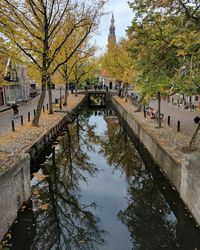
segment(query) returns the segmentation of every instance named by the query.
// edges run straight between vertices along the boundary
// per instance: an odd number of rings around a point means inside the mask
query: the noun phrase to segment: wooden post
[[[143,109],[144,107],[144,118],[146,118],[146,106],[144,105]]]
[[[168,116],[168,126],[170,126],[170,116]]]
[[[15,124],[13,119],[12,122],[12,131],[15,132]]]
[[[28,122],[30,122],[30,112],[28,112]]]
[[[21,126],[23,126],[23,115],[21,115]]]
[[[178,121],[177,124],[177,131],[180,132],[180,121]]]

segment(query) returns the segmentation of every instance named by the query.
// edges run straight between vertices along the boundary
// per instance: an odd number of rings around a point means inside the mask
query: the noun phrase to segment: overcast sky
[[[101,52],[102,51],[106,48],[108,35],[109,33],[109,29],[111,21],[112,13],[114,13],[115,23],[117,41],[122,37],[124,37],[126,33],[125,32],[126,28],[130,25],[133,18],[133,12],[129,7],[127,1],[128,0],[108,0],[108,1],[105,6],[105,10],[106,12],[110,12],[110,14],[103,16],[101,22],[98,35],[95,35],[94,40],[95,40],[97,45],[101,48]]]

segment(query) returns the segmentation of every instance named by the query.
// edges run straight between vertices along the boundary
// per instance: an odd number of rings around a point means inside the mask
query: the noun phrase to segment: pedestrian
[[[198,124],[200,121],[200,117],[198,116],[197,115],[194,119],[194,122]]]
[[[18,111],[18,106],[14,101],[12,105],[13,113],[13,117],[16,118],[18,117],[19,109]]]

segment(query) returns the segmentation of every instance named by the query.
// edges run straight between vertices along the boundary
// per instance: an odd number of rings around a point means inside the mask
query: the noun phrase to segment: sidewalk
[[[180,123],[180,126],[181,132],[187,135],[192,136],[193,136],[198,125],[194,123],[193,119],[198,115],[198,113],[183,109],[182,108],[167,102],[168,101],[163,100],[161,103],[161,113],[164,113],[164,123],[167,123],[168,116],[170,116],[171,123],[171,127],[175,127],[177,126],[177,122],[179,119]],[[155,108],[153,109],[158,110],[158,104],[157,100],[150,102],[149,106]]]
[[[11,109],[11,106],[7,106],[3,105],[5,106],[0,106],[0,113],[5,111]]]
[[[146,132],[149,136],[149,140],[146,144],[150,143],[151,145],[151,138],[152,138],[154,142],[158,143],[163,149],[166,152],[177,162],[178,162],[182,159],[183,151],[186,151],[188,147],[191,140],[192,135],[185,134],[185,130],[184,132],[181,128],[181,132],[177,132],[177,130],[175,126],[168,126],[166,122],[162,122],[162,128],[158,129],[157,119],[151,119],[151,116],[147,115],[146,119],[143,112],[137,112],[137,107],[133,105],[131,101],[130,100],[126,101],[125,98],[121,98],[117,96],[113,97],[117,103],[125,110],[125,114],[126,116],[126,111],[130,117],[130,123],[132,118],[138,125],[138,127],[134,125],[133,125],[137,132],[135,133],[139,136],[143,137],[143,133],[140,129],[140,128]],[[152,150],[154,150],[153,147]]]
[[[22,152],[26,152],[27,147],[29,147],[36,141],[37,141],[52,128],[53,128],[55,124],[62,120],[66,113],[72,111],[75,107],[81,103],[85,96],[84,95],[80,95],[76,97],[74,95],[70,95],[68,99],[68,106],[64,108],[66,112],[54,112],[54,114],[49,116],[48,111],[44,112],[41,113],[40,122],[39,121],[39,126],[35,127],[31,123],[26,121],[23,126],[19,125],[16,125],[15,129],[15,133],[10,130],[5,131],[1,136],[0,145],[0,172],[2,168],[2,161],[6,158],[3,156],[1,156],[2,153],[10,155],[11,154],[13,155]]]
[[[24,105],[19,106],[19,117],[14,119],[15,123],[15,125],[20,124],[21,119],[20,118],[20,117],[22,114],[24,118],[24,122],[26,122],[28,118],[28,112],[32,113],[31,114],[31,117],[33,117],[33,113],[34,109],[36,109],[39,98],[39,96],[36,97],[28,102],[23,104]],[[8,110],[3,112],[0,112],[0,135],[1,135],[7,131],[12,131],[11,121],[13,120],[13,110],[11,109]],[[53,96],[53,100],[54,102],[55,98],[59,98],[60,95],[59,90],[53,90],[52,92]],[[46,92],[46,97],[44,102],[45,108],[46,110],[46,105],[48,102],[48,95]]]

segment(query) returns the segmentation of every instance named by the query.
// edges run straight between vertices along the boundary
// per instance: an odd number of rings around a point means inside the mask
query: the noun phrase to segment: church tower
[[[109,30],[108,41],[108,47],[112,42],[112,44],[116,44],[116,40],[115,27],[115,23],[114,25],[115,21],[114,18],[114,14],[112,14],[111,23]]]

